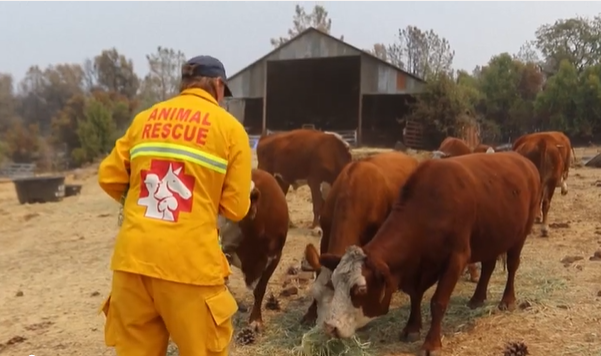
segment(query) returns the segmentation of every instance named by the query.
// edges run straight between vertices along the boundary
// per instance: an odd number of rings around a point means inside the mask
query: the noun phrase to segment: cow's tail
[[[546,171],[546,161],[547,147],[547,143],[544,139],[540,139],[542,140],[539,140],[537,146],[540,158],[539,163],[539,171],[541,175],[541,182],[543,178],[542,176]]]
[[[571,148],[571,154],[572,152],[570,159],[570,165],[576,164],[575,163],[576,157],[575,152],[573,147],[569,147]]]
[[[499,256],[498,255],[498,260],[500,260],[502,262],[503,266],[503,272],[506,272],[507,262],[507,255],[508,254],[504,253]]]

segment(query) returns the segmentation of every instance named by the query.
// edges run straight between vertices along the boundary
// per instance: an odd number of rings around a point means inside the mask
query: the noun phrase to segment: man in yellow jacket
[[[124,197],[122,226],[116,240],[111,266],[113,275],[111,295],[102,307],[106,315],[105,338],[107,346],[114,346],[118,356],[165,356],[169,337],[177,344],[181,356],[227,356],[233,332],[231,319],[237,310],[237,304],[225,285],[225,279],[231,272],[219,245],[217,227],[218,213],[231,221],[240,221],[249,212],[251,180],[251,155],[248,137],[242,125],[218,104],[225,96],[231,96],[222,62],[210,56],[198,56],[183,65],[181,91],[178,96],[157,104],[136,116],[124,136],[117,140],[114,150],[100,165],[98,175],[99,184],[105,192],[118,202]]]

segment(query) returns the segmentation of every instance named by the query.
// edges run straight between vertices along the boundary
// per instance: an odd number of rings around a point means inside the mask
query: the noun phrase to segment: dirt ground
[[[19,205],[12,183],[0,183],[0,313],[0,355],[28,355],[45,356],[114,355],[114,351],[105,347],[103,341],[104,316],[98,314],[98,308],[109,292],[110,280],[109,262],[117,229],[118,205],[107,197],[97,186],[93,168],[77,180],[83,184],[82,194],[59,203]],[[549,238],[540,238],[538,224],[524,249],[516,281],[516,290],[521,308],[513,312],[500,312],[496,308],[504,286],[505,274],[500,267],[495,272],[489,288],[489,301],[485,307],[471,312],[465,305],[476,286],[464,279],[459,282],[443,324],[444,332],[443,349],[445,355],[501,355],[505,342],[522,341],[527,344],[531,355],[601,355],[601,261],[589,260],[601,246],[601,170],[573,167],[568,182],[570,190],[567,196],[555,195],[550,212],[551,232]],[[264,310],[266,329],[252,346],[233,346],[231,355],[294,355],[305,328],[299,327],[298,321],[309,305],[309,284],[301,284],[298,295],[280,298],[282,311]],[[425,330],[420,341],[410,344],[399,343],[398,336],[408,316],[408,299],[398,292],[389,315],[377,320],[359,335],[362,339],[371,342],[370,351],[372,355],[411,355],[417,351],[429,326],[429,290],[423,305]],[[308,229],[312,217],[309,190],[304,187],[288,195],[291,218],[298,227],[289,232],[284,258],[269,285],[269,291],[279,296],[289,265],[298,266],[304,246],[310,241],[318,246],[318,240]],[[248,306],[252,304],[252,293],[243,286],[239,273],[235,271],[231,291]],[[240,312],[235,325],[243,327],[249,314]],[[595,152],[576,149],[577,157]]]

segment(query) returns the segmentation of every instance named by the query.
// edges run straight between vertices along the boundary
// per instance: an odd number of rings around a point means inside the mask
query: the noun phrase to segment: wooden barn
[[[305,127],[313,127],[319,130],[334,131],[352,135],[356,145],[391,146],[402,140],[405,123],[402,119],[407,112],[412,95],[423,90],[425,81],[343,41],[310,27],[289,41],[230,77],[228,81],[234,97],[225,103],[228,110],[243,123],[251,136],[272,131],[284,131]]]

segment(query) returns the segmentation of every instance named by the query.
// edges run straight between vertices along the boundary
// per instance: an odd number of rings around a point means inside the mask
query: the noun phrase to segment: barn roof
[[[340,39],[323,32],[313,27],[310,27],[305,30],[282,45],[274,49],[237,72],[228,78],[228,81],[233,79],[248,70],[256,64],[265,60],[275,53],[284,49],[308,34],[316,34],[320,36],[326,37],[358,53],[372,58],[384,65],[388,66],[401,73],[418,81],[425,83],[425,80],[375,56],[370,53],[356,47]]]

